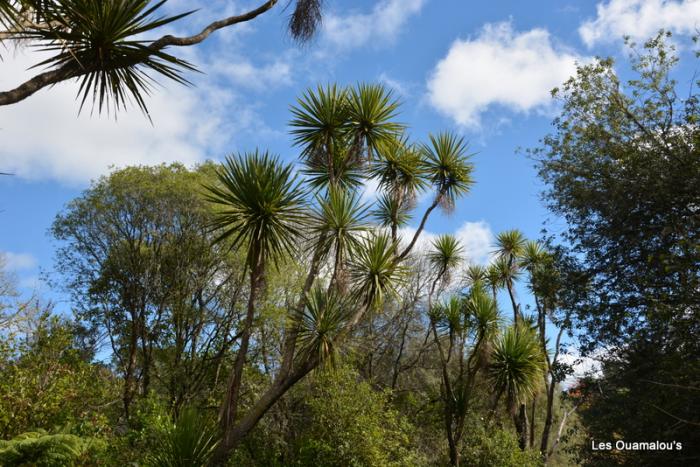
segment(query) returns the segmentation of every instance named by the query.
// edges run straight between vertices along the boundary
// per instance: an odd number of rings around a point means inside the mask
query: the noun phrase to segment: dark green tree
[[[129,418],[133,399],[153,389],[163,390],[175,410],[211,386],[225,353],[238,333],[239,300],[243,301],[242,262],[238,256],[227,254],[227,246],[212,248],[208,226],[211,219],[211,207],[201,195],[201,184],[208,180],[211,167],[205,165],[195,172],[178,165],[145,168],[133,167],[117,171],[100,179],[71,203],[57,216],[52,229],[53,236],[61,242],[56,256],[60,282],[72,296],[78,316],[109,344],[117,371],[123,378],[123,405],[125,417]]]
[[[662,32],[638,49],[631,43],[630,65],[634,77],[624,83],[618,76],[613,59],[599,59],[578,68],[576,75],[552,93],[562,106],[561,115],[554,120],[554,131],[542,140],[542,147],[532,152],[547,188],[543,196],[549,208],[569,224],[562,239],[585,272],[587,295],[569,304],[585,331],[582,350],[597,353],[603,360],[603,377],[585,386],[596,391],[582,415],[593,439],[677,440],[683,442],[683,451],[627,452],[615,454],[615,462],[643,465],[696,463],[700,457],[698,432],[700,397],[700,236],[700,125],[700,107],[693,77],[676,81],[674,77],[678,57],[666,34]],[[613,462],[610,453],[594,453],[583,447],[584,461],[594,464]],[[581,285],[565,284],[564,288],[580,289]]]

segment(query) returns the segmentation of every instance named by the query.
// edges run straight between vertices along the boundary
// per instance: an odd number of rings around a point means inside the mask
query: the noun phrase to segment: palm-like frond
[[[439,319],[436,323],[438,328],[445,332],[456,333],[460,333],[463,331],[465,324],[465,317],[463,300],[460,297],[452,295],[448,300],[443,303],[437,304],[437,313],[439,313]]]
[[[448,234],[444,234],[437,237],[432,243],[432,249],[428,252],[427,257],[431,264],[440,275],[447,274],[461,263],[463,259],[463,247],[453,235]]]
[[[349,112],[348,103],[348,91],[334,84],[323,87],[319,85],[315,90],[309,89],[297,101],[297,105],[291,107],[293,118],[290,123],[293,128],[291,132],[294,138],[294,144],[302,148],[302,157],[306,159],[315,159],[331,157],[336,153],[336,146],[344,147],[347,133],[347,125]]]
[[[376,203],[376,207],[373,211],[373,215],[380,225],[384,227],[389,227],[393,225],[400,227],[407,225],[412,216],[406,202],[402,202],[396,197],[386,193],[382,193],[379,197]]]
[[[444,312],[444,308],[442,303],[439,302],[434,304],[431,308],[427,310],[427,315],[431,323],[435,323],[437,327],[444,319],[445,314]]]
[[[482,340],[489,341],[497,334],[502,320],[495,300],[490,296],[480,287],[473,287],[469,294],[464,301],[466,314],[467,314],[469,326],[480,336]]]
[[[396,297],[398,288],[403,282],[405,270],[395,259],[395,245],[388,234],[381,232],[374,232],[362,240],[361,244],[350,260],[349,265],[349,275],[354,288],[354,296],[359,303],[374,309],[378,309],[388,294]]]
[[[545,360],[535,334],[529,328],[520,325],[509,327],[505,332],[496,342],[492,354],[492,362],[488,372],[498,392],[506,394],[510,410],[514,411],[516,402],[524,402],[536,392],[541,382],[545,368]]]
[[[4,28],[9,28],[16,24],[18,15],[18,9],[13,0],[0,0],[0,26]]]
[[[356,190],[362,186],[365,181],[363,162],[348,156],[349,150],[346,146],[340,145],[336,145],[333,153],[328,158],[318,152],[317,157],[307,158],[304,161],[305,168],[301,171],[307,178],[309,185],[316,191],[327,190],[332,186],[345,190]]]
[[[493,273],[499,287],[504,287],[511,282],[511,284],[519,279],[521,275],[521,271],[515,263],[511,263],[507,257],[501,256],[496,259],[492,264],[493,268],[494,268]]]
[[[326,292],[320,287],[316,286],[307,296],[305,308],[295,319],[298,331],[299,352],[296,357],[303,360],[310,358],[315,355],[320,363],[335,367],[339,351],[336,344],[337,338],[342,332],[348,322],[349,317],[347,304],[343,301],[339,294],[332,290]]]
[[[463,280],[466,286],[475,288],[479,287],[487,282],[487,268],[481,265],[475,264],[469,264],[464,272]]]
[[[438,200],[443,208],[448,212],[453,210],[456,199],[467,193],[473,184],[471,174],[473,170],[473,164],[468,160],[470,156],[467,152],[467,146],[463,139],[451,133],[441,133],[436,136],[430,135],[430,143],[421,145],[424,156],[424,166],[430,180],[437,192]]]
[[[305,194],[292,172],[292,165],[284,165],[275,157],[257,151],[233,157],[228,157],[222,167],[217,170],[218,185],[206,186],[206,199],[222,207],[214,216],[212,228],[220,232],[216,242],[230,239],[232,248],[244,247],[248,253],[248,264],[252,267],[257,253],[264,261],[271,260],[275,263],[284,255],[292,254],[298,246],[298,241],[303,235],[307,219]]]
[[[379,145],[390,142],[400,135],[405,126],[393,121],[397,114],[399,103],[393,96],[393,92],[381,84],[368,84],[360,83],[348,92],[348,132],[354,148],[359,154],[365,149],[367,159],[372,159]]]
[[[149,94],[154,83],[152,74],[160,75],[183,84],[188,84],[182,71],[195,69],[191,64],[163,51],[148,47],[151,42],[138,37],[186,16],[192,12],[171,16],[151,17],[166,1],[134,0],[106,1],[101,0],[63,0],[59,2],[46,2],[41,11],[45,26],[25,27],[22,36],[41,41],[43,50],[56,54],[36,65],[55,68],[68,67],[81,74],[79,92],[82,108],[88,99],[96,103],[99,111],[113,103],[115,110],[120,110],[132,101],[147,115],[147,109],[144,97]]]
[[[526,328],[533,332],[537,332],[538,329],[537,318],[536,316],[532,314],[527,314],[529,315],[523,315],[521,318],[521,325]]]
[[[530,240],[525,242],[525,244],[520,254],[519,266],[524,269],[531,270],[543,264],[547,257],[547,253],[546,251],[539,242]]]
[[[92,439],[79,437],[74,435],[65,433],[49,434],[43,430],[23,433],[8,441],[0,440],[0,465],[15,466],[33,465],[45,466],[74,465],[85,452],[89,450]]]
[[[412,201],[416,194],[427,186],[425,169],[423,164],[422,153],[418,148],[408,143],[405,138],[395,138],[378,145],[376,152],[377,157],[369,168],[368,172],[370,177],[378,181],[380,190],[387,192],[398,198]]]
[[[496,250],[496,255],[503,256],[515,259],[516,258],[521,257],[525,249],[527,242],[521,231],[515,229],[502,232],[497,235],[496,242],[497,249]]]
[[[156,436],[155,447],[152,454],[146,459],[146,465],[150,467],[203,467],[208,465],[218,445],[218,431],[215,423],[199,414],[195,409],[188,408],[181,413],[175,424],[166,428]]]
[[[322,247],[327,251],[331,249],[336,249],[336,257],[346,258],[347,254],[357,249],[360,243],[359,236],[369,228],[366,222],[368,208],[360,203],[360,198],[357,193],[348,191],[338,188],[330,188],[326,197],[318,199],[318,207],[313,215],[313,222],[311,231],[316,238],[326,238],[326,244]]]
[[[501,262],[498,258],[496,261],[491,263],[486,269],[485,284],[490,288],[494,289],[498,289],[502,288],[505,284],[502,277],[499,264],[497,264]]]

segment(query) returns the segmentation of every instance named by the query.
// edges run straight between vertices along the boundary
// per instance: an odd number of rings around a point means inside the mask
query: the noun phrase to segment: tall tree
[[[221,421],[223,434],[222,451],[225,455],[233,442],[232,431],[237,413],[244,366],[246,362],[258,297],[265,282],[266,269],[278,263],[284,255],[290,255],[294,253],[307,216],[305,194],[292,172],[291,165],[284,165],[276,158],[264,153],[255,152],[234,158],[230,156],[217,174],[219,184],[208,186],[208,199],[221,207],[212,223],[212,227],[220,232],[216,242],[230,239],[230,249],[241,247],[246,254],[246,264],[250,281],[247,308],[233,369],[230,375],[227,391],[221,410]]]
[[[544,372],[544,357],[538,343],[536,335],[525,323],[520,322],[510,326],[497,341],[492,352],[492,360],[489,371],[496,390],[496,402],[505,394],[507,410],[512,419],[518,436],[518,440],[521,450],[525,449],[527,445],[527,431],[526,420],[518,410],[522,411],[525,404],[536,392],[541,383]]]
[[[134,398],[147,392],[154,379],[167,387],[171,401],[177,406],[204,387],[207,361],[220,362],[236,333],[237,297],[240,293],[240,263],[229,255],[210,246],[211,236],[207,232],[211,209],[200,194],[200,185],[209,177],[207,165],[196,171],[190,171],[179,165],[146,168],[132,167],[102,177],[58,214],[51,230],[59,245],[56,268],[60,276],[55,278],[71,294],[79,317],[91,325],[107,341],[119,373],[124,377],[123,398],[124,414],[128,420]]]
[[[375,230],[359,236],[365,228],[363,209],[358,204],[358,191],[371,175],[366,168],[380,157],[379,148],[399,138],[404,127],[394,121],[399,105],[384,86],[360,84],[350,89],[331,85],[307,91],[292,109],[292,133],[299,147],[308,189],[315,194],[316,213],[308,217],[310,224],[290,250],[290,257],[305,262],[308,272],[297,301],[286,322],[279,362],[270,385],[238,418],[228,417],[226,435],[214,463],[222,463],[268,411],[299,381],[315,368],[331,359],[348,339],[367,326],[372,329],[371,319],[388,299],[397,296],[404,270],[402,263],[416,243],[419,231],[399,255],[397,242],[390,235]],[[434,150],[421,151],[421,164],[425,169],[425,178],[436,190],[436,201],[427,209],[422,221],[423,228],[430,214],[439,203],[449,206],[469,189],[471,167],[462,141],[451,135],[433,136]],[[223,216],[217,226],[231,232],[232,239],[243,233],[243,216]],[[240,184],[250,193],[245,197],[246,205],[254,205],[257,187]],[[328,297],[319,297],[319,287],[325,280]],[[210,198],[226,206],[222,192]],[[276,197],[260,208],[264,210],[278,202]],[[248,256],[254,244],[245,244],[243,249]],[[331,272],[327,279],[322,273],[326,264]],[[273,217],[281,212],[274,209],[268,213]],[[235,384],[241,385],[241,377],[236,377]]]
[[[489,346],[497,331],[500,320],[496,302],[483,291],[479,282],[473,285],[467,297],[452,296],[444,302],[433,303],[445,286],[449,286],[453,272],[463,260],[462,255],[463,248],[452,235],[442,235],[435,240],[427,256],[434,269],[434,277],[427,299],[428,315],[435,345],[438,351],[441,376],[441,392],[444,411],[443,418],[449,450],[450,465],[460,466],[462,441],[465,431],[465,423],[469,410],[477,372],[483,368],[487,358]]]
[[[685,88],[695,77],[677,82],[673,77],[678,58],[665,33],[661,33],[630,53],[633,79],[623,82],[616,72],[613,59],[599,59],[578,68],[576,75],[553,93],[563,109],[554,122],[554,130],[533,153],[542,179],[546,182],[545,199],[550,209],[568,222],[562,238],[586,274],[589,286],[585,299],[570,305],[585,330],[583,350],[603,355],[603,376],[595,385],[597,393],[582,414],[594,438],[654,439],[683,441],[683,453],[667,451],[653,454],[625,451],[618,460],[632,464],[662,464],[698,458],[697,408],[699,400],[700,312],[700,219],[697,208],[700,204],[699,101],[695,87]],[[586,462],[609,462],[609,452],[590,453],[582,449]],[[580,285],[566,283],[565,288],[581,289]]]

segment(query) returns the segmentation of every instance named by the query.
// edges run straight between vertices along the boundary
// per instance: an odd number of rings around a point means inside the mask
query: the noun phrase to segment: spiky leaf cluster
[[[304,360],[315,357],[321,364],[335,367],[338,359],[339,345],[337,341],[344,329],[349,319],[349,305],[335,290],[326,291],[317,286],[308,294],[305,307],[299,315],[294,318],[298,331],[299,350],[297,355],[298,359]]]
[[[293,118],[290,123],[295,145],[301,148],[303,161],[309,174],[314,178],[317,188],[325,188],[331,185],[344,185],[356,188],[358,185],[355,174],[364,163],[375,158],[378,146],[396,138],[403,130],[403,126],[394,121],[399,105],[392,92],[382,85],[359,84],[355,87],[343,88],[334,84],[307,90],[291,109]]]
[[[258,258],[275,263],[285,255],[290,255],[297,249],[308,219],[306,208],[305,192],[293,174],[291,165],[283,165],[277,157],[257,151],[236,156],[230,156],[216,173],[218,184],[207,186],[206,198],[220,207],[212,223],[212,229],[220,233],[215,241],[230,241],[230,248],[242,248],[247,252],[248,264],[252,267]]]
[[[506,395],[510,409],[514,410],[515,402],[524,402],[534,394],[541,385],[545,367],[545,359],[535,333],[529,327],[519,324],[514,326],[510,326],[496,342],[492,352],[489,374],[498,392]]]
[[[429,136],[430,142],[421,146],[424,157],[424,168],[430,181],[437,192],[437,200],[446,212],[451,212],[454,208],[456,199],[467,193],[473,184],[472,174],[473,165],[469,160],[470,156],[467,152],[467,146],[463,138],[459,137],[452,133],[446,132]]]
[[[402,284],[405,271],[403,267],[397,263],[395,256],[395,245],[387,233],[381,232],[374,232],[361,241],[361,246],[349,261],[349,276],[354,288],[354,295],[358,303],[376,309],[382,304],[386,296],[396,296],[398,292],[398,287]]]
[[[21,36],[38,41],[39,49],[52,53],[52,56],[36,65],[65,70],[66,74],[80,75],[79,97],[82,108],[87,101],[92,101],[100,111],[111,106],[120,111],[131,102],[135,103],[143,112],[147,113],[145,98],[151,92],[155,74],[183,84],[188,84],[182,72],[195,69],[193,65],[158,48],[151,47],[152,42],[142,38],[146,34],[187,16],[192,12],[171,16],[154,16],[166,1],[134,0],[108,1],[98,0],[63,0],[59,2],[32,2],[44,21],[38,26],[24,26]]]

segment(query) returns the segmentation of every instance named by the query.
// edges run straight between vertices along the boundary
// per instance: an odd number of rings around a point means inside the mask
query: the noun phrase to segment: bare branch
[[[687,386],[668,383],[663,383],[655,381],[645,379],[641,379],[640,381],[649,383],[661,386],[670,387],[681,389],[700,391],[700,387]]]
[[[700,423],[683,419],[674,415],[663,409],[653,404],[651,404],[651,406],[665,414],[682,423],[695,426],[700,426]]]

